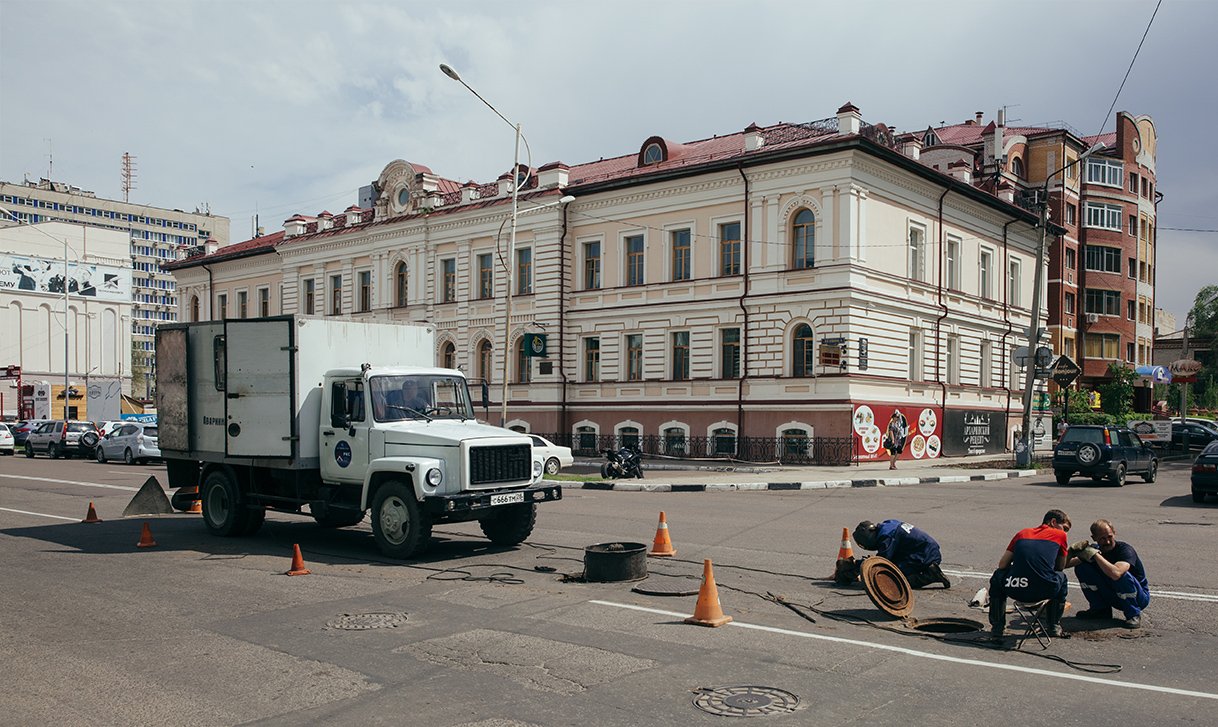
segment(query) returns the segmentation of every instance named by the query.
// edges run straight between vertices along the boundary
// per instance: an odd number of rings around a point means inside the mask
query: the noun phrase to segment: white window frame
[[[1088,228],[1103,229],[1119,232],[1123,232],[1123,211],[1121,206],[1087,201],[1085,205],[1084,226]]]
[[[910,223],[908,229],[908,277],[913,280],[925,281],[926,267],[926,253],[927,241],[926,228],[919,224]]]
[[[1125,176],[1122,162],[1116,160],[1089,158],[1087,162],[1086,183],[1118,188],[1123,190],[1125,185]]]
[[[1009,306],[1022,307],[1022,295],[1021,260],[1013,257],[1008,262],[1008,302]]]
[[[953,385],[959,385],[960,355],[960,340],[958,336],[954,335],[950,335],[946,337],[945,354],[946,383]]]
[[[949,290],[960,290],[961,278],[961,260],[962,240],[957,237],[947,236],[947,286]]]
[[[923,380],[923,333],[920,329],[912,328],[909,332],[908,346],[907,349],[908,367],[907,371],[910,382],[918,382]]]
[[[980,297],[987,299],[993,299],[993,263],[995,255],[994,250],[984,247],[980,249],[979,264],[979,281],[978,292]]]
[[[978,380],[979,386],[986,388],[993,387],[992,374],[993,342],[984,340],[980,342],[979,351],[979,376]]]
[[[374,293],[373,272],[372,268],[362,268],[356,270],[354,275],[355,279],[355,289],[354,294],[356,298],[355,304],[359,306],[357,312],[370,312],[375,306]],[[364,306],[363,293],[363,287],[366,280],[367,287],[367,307]]]

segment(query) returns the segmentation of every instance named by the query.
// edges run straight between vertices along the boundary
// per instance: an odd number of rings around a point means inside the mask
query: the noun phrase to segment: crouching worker
[[[1045,626],[1050,636],[1063,636],[1060,621],[1064,611],[1067,593],[1067,577],[1063,571],[1067,562],[1067,547],[1066,534],[1071,526],[1069,518],[1063,511],[1055,509],[1045,513],[1041,526],[1021,530],[1011,540],[990,580],[990,596],[989,618],[992,638],[1003,638],[1006,622],[1005,608],[1008,596],[1022,602],[1029,603],[1047,599],[1049,603],[1046,610]]]
[[[923,530],[900,520],[890,519],[877,524],[867,521],[860,522],[854,532],[854,538],[861,548],[874,551],[879,555],[893,562],[905,576],[912,588],[919,589],[934,583],[942,584],[944,588],[950,588],[950,582],[940,569],[941,557],[940,547],[936,540]]]
[[[1112,608],[1121,611],[1125,628],[1135,629],[1141,626],[1140,613],[1148,606],[1150,594],[1143,564],[1132,546],[1116,539],[1115,529],[1109,520],[1099,519],[1092,524],[1090,530],[1095,545],[1088,541],[1080,541],[1070,546],[1067,567],[1073,567],[1089,606],[1087,610],[1077,613],[1077,619],[1095,620],[1112,618]]]

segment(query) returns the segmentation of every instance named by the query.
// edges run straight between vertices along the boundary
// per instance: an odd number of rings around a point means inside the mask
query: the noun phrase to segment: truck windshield
[[[465,379],[460,377],[437,375],[384,375],[371,377],[370,384],[374,419],[379,422],[387,422],[416,419],[420,420],[443,419],[474,419],[473,411]]]

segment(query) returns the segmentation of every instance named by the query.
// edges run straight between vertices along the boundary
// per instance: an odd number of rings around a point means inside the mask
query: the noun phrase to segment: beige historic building
[[[1022,403],[1022,377],[1011,363],[1010,349],[1027,341],[1039,229],[1035,215],[1011,203],[1012,194],[993,194],[904,154],[885,127],[864,124],[858,109],[848,103],[832,118],[805,124],[772,124],[683,144],[652,136],[628,154],[572,166],[557,162],[507,173],[490,184],[458,183],[401,159],[387,165],[377,181],[374,208],[292,217],[281,231],[171,264],[185,321],[295,313],[430,322],[439,330],[437,361],[490,383],[490,420],[498,422],[500,385],[507,355],[509,426],[571,438],[586,448],[594,435],[645,438],[649,449],[677,454],[748,454],[754,458],[814,453],[817,441],[840,437],[862,457],[879,457],[881,432],[894,408],[901,408],[911,427],[910,457],[1005,449]],[[515,179],[523,179],[515,253],[509,252],[511,189]],[[547,357],[525,356],[525,334],[545,334]],[[502,344],[510,264],[512,283],[509,345]]]

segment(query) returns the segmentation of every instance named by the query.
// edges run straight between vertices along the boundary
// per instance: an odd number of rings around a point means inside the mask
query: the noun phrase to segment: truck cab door
[[[321,422],[320,450],[322,479],[328,482],[358,483],[362,485],[369,457],[369,433],[370,421],[366,405],[366,394],[363,380],[359,378],[328,381],[326,420]]]

